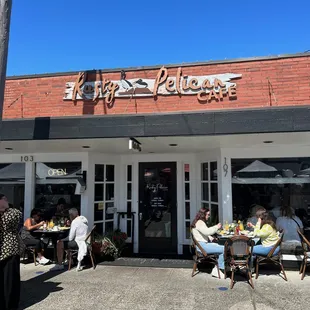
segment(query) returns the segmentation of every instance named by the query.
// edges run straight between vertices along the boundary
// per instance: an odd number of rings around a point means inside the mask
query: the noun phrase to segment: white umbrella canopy
[[[310,168],[305,169],[301,170],[300,171],[301,174],[310,175]]]
[[[251,164],[244,168],[236,172],[239,172],[237,173],[244,172],[250,172],[248,173],[255,172],[275,172],[278,170],[272,166],[266,164],[258,160],[253,161]]]
[[[1,169],[0,170],[0,179],[12,179],[17,180],[24,179],[25,177],[25,164],[21,163],[13,163]]]

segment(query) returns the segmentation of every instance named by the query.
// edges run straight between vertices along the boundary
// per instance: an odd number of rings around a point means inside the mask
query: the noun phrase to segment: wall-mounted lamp
[[[134,138],[130,138],[129,141],[129,150],[133,150],[139,152],[141,152],[142,148],[141,147],[141,143]]]
[[[82,173],[78,174],[75,175],[82,176],[82,177],[77,179],[77,183],[76,187],[75,192],[76,195],[84,193],[86,189],[87,179],[87,171],[82,171]]]

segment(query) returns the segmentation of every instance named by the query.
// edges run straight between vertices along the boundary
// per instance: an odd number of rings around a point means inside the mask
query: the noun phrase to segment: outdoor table
[[[31,233],[38,234],[40,234],[42,238],[43,235],[52,241],[53,246],[54,250],[54,262],[57,262],[57,241],[64,238],[68,235],[69,231],[69,227],[68,229],[62,230],[42,230],[44,229],[35,230]]]
[[[225,245],[226,242],[228,238],[233,238],[231,237],[239,236],[237,235],[232,234],[226,235],[217,234],[217,239],[218,239],[217,243],[220,245]],[[251,236],[243,235],[251,239],[255,242],[255,245],[259,242],[260,238],[255,237]]]

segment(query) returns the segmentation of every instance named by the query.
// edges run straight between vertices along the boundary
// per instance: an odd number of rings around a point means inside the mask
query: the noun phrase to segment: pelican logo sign
[[[219,101],[225,98],[236,99],[237,95],[236,83],[230,80],[241,78],[241,74],[228,73],[199,76],[188,76],[183,74],[182,68],[178,68],[175,76],[170,77],[167,69],[163,66],[158,72],[155,79],[140,78],[132,79],[126,79],[126,74],[122,70],[120,80],[113,80],[104,79],[100,81],[87,82],[87,72],[80,72],[75,82],[67,82],[66,85],[64,100],[90,100],[95,101],[103,97],[107,103],[112,103],[115,98],[150,97],[156,98],[159,95],[167,96],[168,95],[192,95],[196,94],[200,103],[207,103],[213,101]]]

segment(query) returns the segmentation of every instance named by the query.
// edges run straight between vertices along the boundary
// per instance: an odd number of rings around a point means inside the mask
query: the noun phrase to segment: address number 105
[[[21,162],[33,162],[34,161],[34,157],[30,155],[31,156],[25,155],[27,156],[21,156]]]

